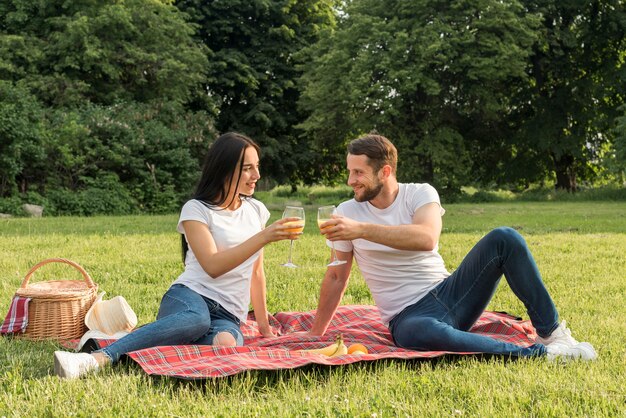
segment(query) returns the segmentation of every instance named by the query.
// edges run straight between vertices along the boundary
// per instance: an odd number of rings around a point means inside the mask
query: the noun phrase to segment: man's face
[[[368,157],[364,155],[356,155],[348,154],[347,159],[347,167],[349,175],[347,184],[354,189],[354,199],[359,202],[370,201],[377,197],[384,185],[379,178],[378,173],[375,173],[373,169],[368,163]]]

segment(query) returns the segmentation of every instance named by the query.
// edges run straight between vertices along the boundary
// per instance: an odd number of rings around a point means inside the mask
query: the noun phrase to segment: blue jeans
[[[113,363],[117,362],[123,354],[142,349],[158,346],[189,344],[211,345],[215,336],[220,332],[225,331],[231,333],[236,340],[238,345],[243,345],[243,335],[240,330],[240,321],[216,302],[201,295],[181,284],[173,284],[165,294],[162,299],[156,321],[141,327],[106,347],[97,351],[103,353],[109,357]]]
[[[397,346],[410,349],[501,354],[513,356],[540,356],[546,353],[545,347],[539,343],[526,348],[478,334],[468,332],[484,311],[494,294],[502,275],[504,275],[511,289],[524,304],[533,325],[540,336],[549,336],[558,325],[558,313],[543,283],[534,259],[521,235],[511,228],[497,228],[481,239],[462,261],[457,270],[416,303],[407,307],[390,321],[390,330]]]

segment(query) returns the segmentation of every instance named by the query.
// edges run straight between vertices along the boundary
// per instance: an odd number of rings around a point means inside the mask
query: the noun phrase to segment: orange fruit
[[[348,348],[348,354],[367,354],[368,352],[367,348],[363,345],[359,343],[351,344]],[[360,353],[355,353],[353,352],[357,351]]]

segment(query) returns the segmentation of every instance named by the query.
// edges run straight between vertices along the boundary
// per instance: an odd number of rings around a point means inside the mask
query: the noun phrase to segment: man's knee
[[[492,230],[487,236],[487,237],[495,242],[502,242],[508,245],[518,245],[525,246],[526,244],[524,239],[515,229],[508,227],[499,227]]]
[[[235,338],[231,333],[226,331],[222,331],[215,335],[215,336],[213,340],[213,345],[218,346],[230,347],[237,346],[237,342]]]
[[[410,349],[428,350],[433,337],[432,331],[436,328],[437,321],[433,318],[427,317],[409,317],[403,319],[400,323],[396,325],[394,332],[394,339],[395,343],[398,347]]]

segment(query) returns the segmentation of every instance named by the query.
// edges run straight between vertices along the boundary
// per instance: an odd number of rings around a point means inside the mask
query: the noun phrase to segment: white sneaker
[[[75,379],[91,371],[97,370],[100,367],[97,361],[91,354],[85,353],[75,353],[63,351],[54,351],[54,369],[56,375],[62,378]]]
[[[569,360],[574,360],[578,359],[588,361],[597,359],[597,354],[591,344],[587,342],[582,342],[573,346],[557,343],[553,343],[546,346],[547,350],[547,356],[548,360],[553,361],[558,359]]]
[[[544,338],[537,335],[536,342],[542,344],[546,347],[554,343],[571,347],[575,346],[580,343],[572,337],[570,329],[566,327],[566,322],[567,321],[563,320],[550,336]]]

